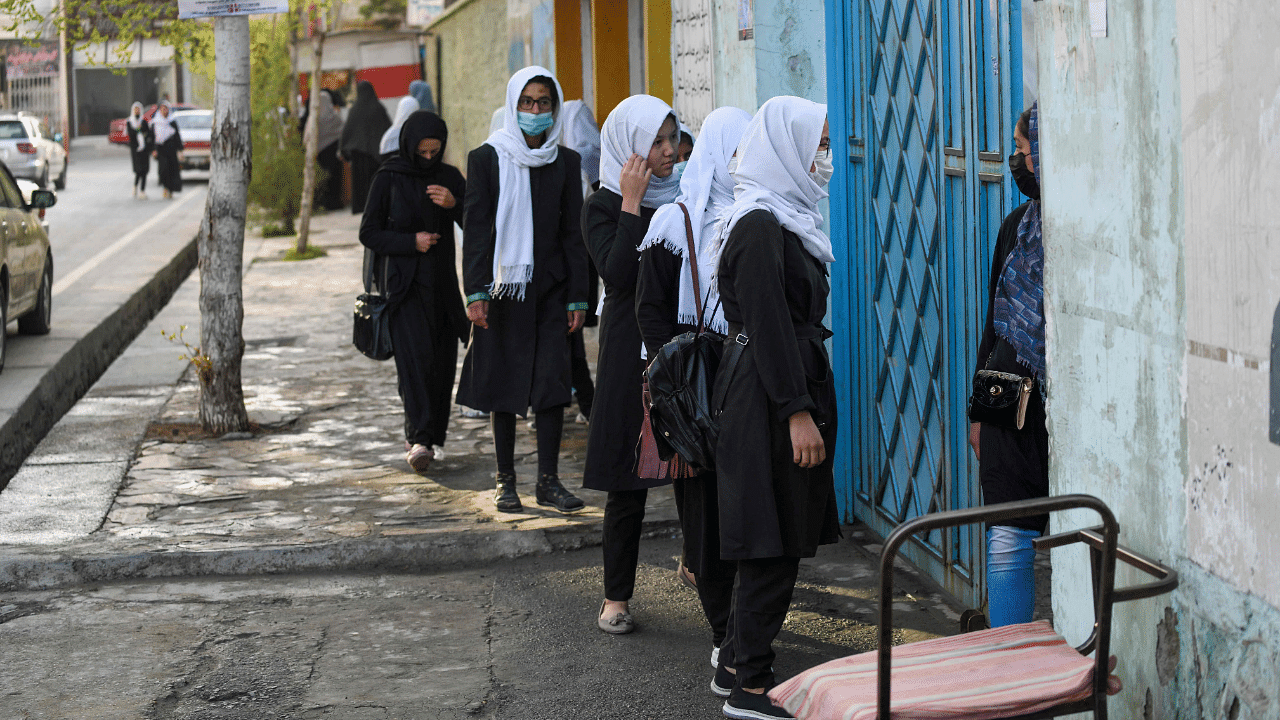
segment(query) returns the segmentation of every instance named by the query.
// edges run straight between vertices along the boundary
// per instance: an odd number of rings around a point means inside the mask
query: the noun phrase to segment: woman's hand
[[[441,236],[438,234],[421,231],[416,233],[415,239],[416,249],[420,252],[424,253],[431,249],[438,241]]]
[[[968,441],[974,452],[976,457],[980,462],[980,440],[981,422],[970,422]]]
[[[429,185],[426,190],[427,194],[434,204],[446,209],[452,209],[456,204],[456,199],[449,189],[441,185]]]
[[[789,419],[790,438],[793,449],[793,461],[802,468],[813,468],[825,461],[826,457],[825,445],[820,433],[809,411],[802,411],[793,415]]]
[[[487,318],[489,305],[488,301],[482,300],[478,300],[469,304],[466,311],[469,321],[481,328],[488,329]]]
[[[647,167],[645,159],[638,154],[633,154],[624,166],[620,176],[619,185],[623,199],[622,211],[638,216],[640,212],[640,204],[647,190],[652,174]]]
[[[575,310],[573,311],[568,311],[568,321],[569,325],[568,330],[568,334],[571,334],[581,329],[585,321],[585,311],[579,310]]]

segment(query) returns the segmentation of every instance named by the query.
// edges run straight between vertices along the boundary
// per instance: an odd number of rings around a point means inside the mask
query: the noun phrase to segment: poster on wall
[[[406,7],[406,24],[412,27],[425,27],[444,11],[444,0],[407,0]]]
[[[15,43],[8,47],[5,54],[6,74],[9,79],[28,77],[43,77],[56,76],[59,71],[59,56],[57,43],[43,43],[33,46],[23,43]]]
[[[753,0],[739,0],[738,5],[738,34],[740,40],[748,40],[754,38]]]
[[[179,19],[191,19],[211,17],[260,14],[286,13],[290,11],[288,0],[243,0],[239,1],[217,0],[178,0]]]

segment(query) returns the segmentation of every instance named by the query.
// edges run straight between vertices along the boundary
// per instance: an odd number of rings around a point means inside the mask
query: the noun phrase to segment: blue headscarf
[[[1017,240],[1005,263],[997,286],[993,322],[996,334],[1011,344],[1016,351],[1018,361],[1028,367],[1037,375],[1043,375],[1045,368],[1045,326],[1043,300],[1044,295],[1043,278],[1044,257],[1040,200],[1031,200],[1017,230]],[[1029,122],[1028,137],[1031,149],[1030,155],[1037,181],[1041,179],[1041,164],[1039,158],[1038,103],[1032,105]]]

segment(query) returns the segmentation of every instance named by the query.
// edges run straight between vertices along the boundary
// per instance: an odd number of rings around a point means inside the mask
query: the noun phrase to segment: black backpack
[[[711,405],[715,381],[726,339],[724,335],[706,329],[695,248],[693,242],[690,216],[683,203],[678,203],[684,213],[690,266],[699,321],[697,332],[684,333],[667,342],[650,361],[646,371],[650,401],[649,416],[660,458],[667,460],[676,452],[688,463],[703,470],[713,470],[715,446],[718,435],[718,421]]]

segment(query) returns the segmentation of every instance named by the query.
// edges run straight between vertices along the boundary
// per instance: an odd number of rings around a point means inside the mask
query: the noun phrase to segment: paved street
[[[631,637],[607,637],[593,627],[601,592],[599,546],[603,493],[581,491],[588,508],[570,517],[537,506],[525,481],[525,513],[506,515],[491,510],[492,437],[484,421],[455,418],[441,461],[421,476],[404,464],[394,366],[365,359],[350,347],[350,307],[358,288],[361,251],[354,234],[359,218],[339,212],[317,218],[315,239],[330,255],[299,263],[280,261],[291,241],[247,237],[245,393],[255,431],[213,439],[197,430],[194,380],[160,330],[198,329],[197,278],[193,277],[75,408],[58,423],[0,496],[0,705],[16,718],[717,718],[719,702],[708,693],[710,643],[694,594],[672,578],[680,543],[670,491],[650,492],[640,582],[633,606],[641,630]],[[869,648],[877,544],[858,526],[848,526],[845,540],[803,564],[798,595],[778,644],[777,670],[784,677],[824,660]],[[899,572],[895,610],[906,639],[955,632],[957,613],[915,575]],[[580,484],[586,427],[568,423],[560,472],[570,488]],[[528,480],[535,465],[532,430],[518,425],[517,472]]]
[[[74,139],[66,189],[58,192],[58,204],[47,213],[54,266],[52,333],[35,337],[10,334],[6,366],[0,377],[0,487],[48,428],[80,396],[123,348],[145,319],[159,309],[185,270],[194,264],[193,255],[175,265],[198,231],[206,191],[207,173],[190,173],[183,193],[168,201],[161,199],[159,188],[154,186],[148,201],[132,199],[130,189],[132,177],[127,147],[108,144],[104,135]],[[154,165],[149,184],[155,185]]]

